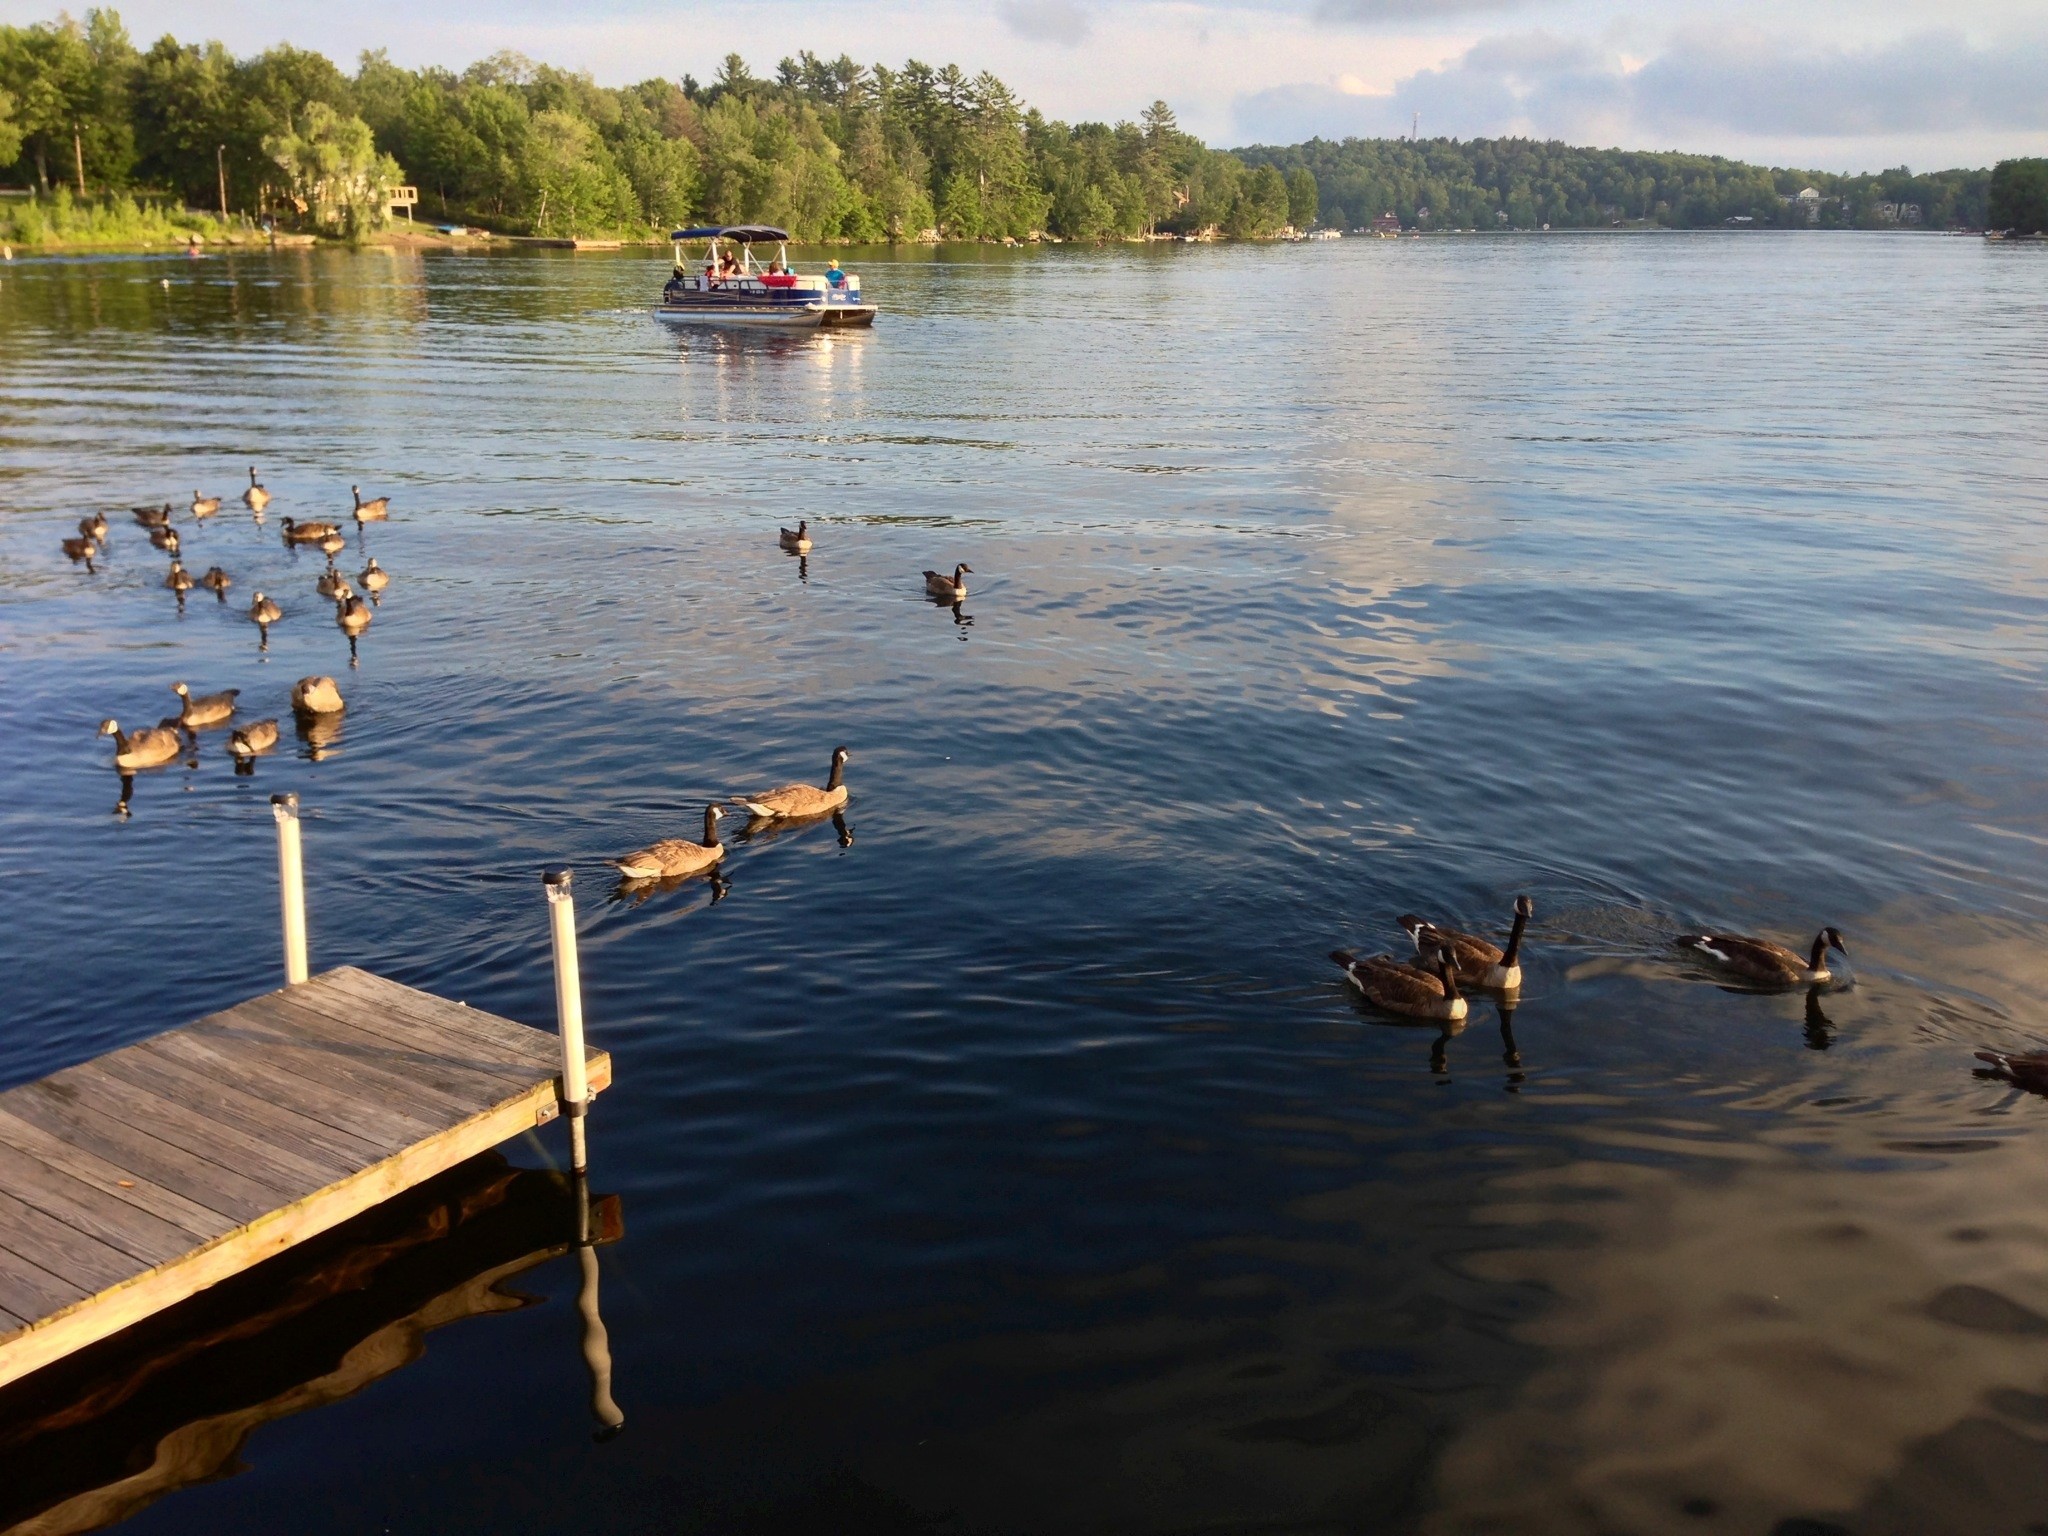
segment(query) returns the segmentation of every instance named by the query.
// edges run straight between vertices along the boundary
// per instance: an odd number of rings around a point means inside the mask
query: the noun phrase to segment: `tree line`
[[[1251,238],[1314,222],[1319,196],[1310,171],[1247,163],[1181,132],[1167,103],[1155,102],[1134,122],[1069,124],[1044,118],[992,75],[910,61],[899,69],[801,53],[759,78],[738,54],[727,56],[713,81],[652,79],[621,88],[501,52],[461,70],[400,68],[381,51],[363,54],[351,75],[320,54],[283,45],[240,59],[217,42],[134,44],[113,10],[0,29],[0,167],[38,194],[161,194],[196,208],[283,219],[354,236],[385,221],[391,186],[417,185],[422,210],[437,220],[546,235],[651,234],[688,221],[778,223],[803,240],[1100,239],[1208,231]]]
[[[1716,227],[1734,221],[1761,226],[1883,227],[1897,225],[1982,228],[1986,220],[1990,171],[1962,169],[1915,175],[1905,167],[1859,176],[1758,166],[1710,155],[1599,149],[1524,139],[1316,140],[1288,147],[1258,146],[1235,151],[1247,164],[1311,172],[1319,188],[1324,222],[1359,228],[1390,212],[1409,228],[1587,228],[1639,223],[1676,228]],[[1817,207],[1798,198],[1809,187],[1819,195]]]

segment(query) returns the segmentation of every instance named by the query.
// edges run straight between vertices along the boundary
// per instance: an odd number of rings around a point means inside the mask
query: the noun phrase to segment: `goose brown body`
[[[1726,934],[1687,935],[1678,939],[1681,946],[1705,955],[1724,969],[1754,984],[1787,987],[1828,983],[1834,975],[1825,962],[1826,951],[1831,948],[1847,956],[1846,944],[1837,928],[1825,927],[1816,934],[1806,959],[1776,942],[1750,936]]]
[[[972,573],[972,568],[964,563],[956,566],[954,574],[949,578],[944,573],[927,569],[923,575],[928,594],[955,602],[964,600],[968,594],[963,576]]]
[[[664,839],[607,862],[629,879],[668,879],[698,873],[711,868],[724,857],[725,848],[718,840],[717,823],[723,813],[717,806],[707,806],[705,813],[703,839],[701,843],[680,839]]]
[[[275,746],[279,738],[278,720],[272,718],[254,722],[232,732],[229,744],[231,752],[238,758],[249,757],[269,750]]]
[[[390,578],[387,572],[379,566],[377,561],[373,555],[368,560],[366,567],[359,573],[359,581],[363,588],[373,594],[381,593],[389,584]]]
[[[217,724],[225,721],[233,715],[240,689],[230,689],[211,695],[193,697],[186,683],[181,681],[173,685],[173,691],[181,698],[180,724],[188,729]]]
[[[67,538],[61,541],[62,552],[73,562],[85,562],[89,571],[93,570],[93,559],[96,552],[95,540],[87,536],[82,535],[77,537]]]
[[[1388,955],[1360,958],[1348,951],[1336,950],[1329,957],[1345,971],[1348,980],[1373,1004],[1387,1012],[1442,1022],[1462,1021],[1467,1015],[1467,1003],[1459,994],[1452,961],[1446,951],[1436,950],[1436,974],[1400,962]]]
[[[107,540],[109,532],[108,521],[103,513],[96,513],[92,517],[80,520],[78,525],[81,536],[102,544]]]
[[[807,520],[800,520],[797,530],[779,528],[779,543],[783,549],[798,553],[808,553],[814,546],[808,532]]]
[[[199,579],[199,584],[224,598],[227,589],[232,583],[232,578],[220,566],[216,565],[209,568]]]
[[[139,507],[131,509],[133,518],[137,524],[147,528],[159,528],[168,526],[172,511],[171,504],[165,503],[161,508],[149,507]]]
[[[153,528],[150,537],[151,546],[175,556],[179,553],[181,540],[175,529],[166,525]]]
[[[221,505],[220,497],[205,497],[196,489],[189,509],[195,518],[207,518],[217,513]]]
[[[323,596],[340,599],[352,595],[352,589],[344,576],[331,565],[321,576],[316,583],[316,590]]]
[[[306,715],[325,715],[342,713],[346,706],[334,678],[323,675],[302,677],[293,687],[291,701],[295,713]]]
[[[848,793],[843,776],[849,753],[845,745],[834,749],[827,783],[823,789],[803,784],[785,785],[757,795],[741,797],[739,803],[757,820],[796,819],[827,814],[847,804]]]
[[[282,536],[287,542],[300,543],[316,543],[339,534],[338,525],[322,521],[300,523],[286,516],[279,525]]]
[[[243,494],[243,502],[255,513],[260,514],[272,499],[272,495],[263,487],[258,478],[256,466],[252,465],[249,468],[249,485]]]
[[[389,497],[379,497],[367,502],[361,498],[359,487],[352,485],[351,489],[355,504],[353,515],[358,523],[376,520],[383,520],[388,517]]]
[[[115,766],[124,769],[155,766],[176,758],[182,750],[183,745],[177,732],[162,726],[142,727],[132,733],[121,732],[115,719],[107,719],[101,724],[98,735],[115,737]]]
[[[339,627],[352,639],[362,634],[372,623],[372,612],[364,600],[349,591],[346,596],[337,598],[336,621]]]
[[[1518,957],[1526,926],[1533,913],[1533,902],[1525,895],[1517,898],[1508,945],[1504,949],[1483,938],[1441,925],[1411,914],[1403,914],[1398,921],[1414,943],[1418,957],[1426,956],[1437,948],[1448,949],[1461,983],[1498,990],[1518,989],[1523,978]]]
[[[194,587],[195,581],[176,558],[172,559],[169,571],[162,584],[167,588],[181,595]]]
[[[1974,1053],[1977,1059],[1991,1065],[1996,1075],[2004,1077],[2017,1087],[2036,1093],[2048,1095],[2048,1050],[2025,1053],[2005,1053],[1981,1049]]]

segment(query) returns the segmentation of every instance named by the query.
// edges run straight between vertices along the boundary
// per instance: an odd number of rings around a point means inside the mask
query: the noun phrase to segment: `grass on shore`
[[[239,222],[225,223],[215,216],[152,202],[140,202],[125,193],[101,199],[77,200],[68,189],[58,188],[49,198],[26,202],[11,199],[0,203],[0,241],[28,250],[91,247],[130,247],[153,244],[183,244],[193,233],[212,244],[236,236],[249,239],[248,229]]]

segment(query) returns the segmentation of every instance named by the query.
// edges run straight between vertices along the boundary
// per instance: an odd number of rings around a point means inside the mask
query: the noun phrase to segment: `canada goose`
[[[172,511],[171,504],[167,502],[161,508],[147,507],[138,507],[131,509],[135,522],[145,528],[159,528],[168,526]]]
[[[1984,1050],[1974,1052],[1975,1058],[1989,1064],[1995,1070],[1985,1076],[2002,1076],[2019,1088],[2048,1095],[2048,1051],[2015,1054]]]
[[[90,573],[95,573],[93,559],[96,549],[93,539],[82,535],[74,538],[67,538],[61,541],[61,547],[64,554],[74,563],[83,562]]]
[[[228,689],[216,694],[197,697],[191,696],[187,685],[183,681],[173,684],[173,690],[183,701],[178,723],[188,730],[225,721],[233,714],[240,689]]]
[[[254,594],[249,613],[250,620],[259,626],[263,641],[267,646],[267,630],[269,625],[283,618],[283,611],[279,605],[259,591]]]
[[[216,565],[209,568],[199,579],[199,585],[215,592],[218,598],[224,602],[227,589],[232,584],[232,579],[220,566]]]
[[[389,497],[379,497],[367,502],[361,498],[359,487],[352,485],[351,490],[355,501],[354,516],[358,524],[375,520],[383,520],[388,517]]]
[[[1435,950],[1434,973],[1401,963],[1386,955],[1361,959],[1346,950],[1331,951],[1330,958],[1344,968],[1348,980],[1375,1006],[1392,1013],[1439,1021],[1462,1021],[1467,1015],[1467,1004],[1458,991],[1455,969],[1447,949]]]
[[[362,588],[370,593],[374,604],[378,595],[388,586],[390,578],[387,572],[379,566],[377,560],[372,556],[358,578]]]
[[[180,537],[175,529],[166,525],[155,528],[151,531],[150,540],[152,546],[175,557],[179,554],[181,544]]]
[[[250,484],[243,494],[243,502],[255,513],[260,515],[272,499],[271,494],[262,485],[258,479],[256,466],[252,465],[248,468]]]
[[[207,518],[218,512],[221,504],[220,498],[203,496],[196,488],[189,509],[195,518]]]
[[[372,621],[372,613],[367,604],[343,583],[346,595],[336,597],[336,622],[352,639],[367,629]]]
[[[329,715],[342,713],[346,706],[334,678],[322,675],[303,677],[293,687],[291,701],[294,712],[301,715]]]
[[[174,558],[162,585],[177,593],[182,601],[183,595],[194,587],[195,581],[178,560]]]
[[[1397,919],[1415,944],[1418,958],[1439,947],[1449,948],[1460,980],[1468,985],[1500,990],[1518,989],[1522,979],[1519,950],[1529,918],[1533,915],[1533,903],[1527,895],[1517,897],[1508,945],[1504,951],[1484,939],[1438,925],[1409,913]]]
[[[808,534],[807,520],[800,520],[798,528],[792,531],[786,528],[779,528],[779,544],[784,550],[806,555],[812,548],[812,541]]]
[[[238,758],[247,758],[269,750],[275,746],[279,738],[278,721],[272,718],[258,721],[237,729],[231,733],[229,745],[231,753]]]
[[[346,548],[345,538],[338,532],[323,536],[315,545],[331,562],[337,554]]]
[[[338,534],[339,530],[336,524],[320,521],[298,523],[288,516],[282,519],[280,530],[285,541],[293,543],[315,543]]]
[[[92,517],[80,520],[78,526],[81,535],[103,545],[108,538],[109,526],[104,513],[96,513]]]
[[[965,574],[972,574],[972,568],[964,563],[956,566],[954,575],[950,578],[937,571],[927,570],[923,572],[927,594],[954,602],[963,601],[969,593],[962,578]]]
[[[316,583],[316,590],[323,596],[339,599],[353,595],[353,590],[343,575],[330,564]]]
[[[834,748],[827,785],[822,789],[802,784],[785,785],[755,796],[741,798],[739,802],[753,818],[766,820],[789,819],[822,815],[846,804],[848,793],[843,781],[843,770],[850,754],[844,745]]]
[[[127,769],[153,766],[172,760],[180,754],[183,744],[177,732],[164,727],[142,727],[132,733],[122,734],[116,721],[110,718],[102,722],[98,735],[115,737],[115,763],[118,768]]]
[[[1794,952],[1768,940],[1739,935],[1711,934],[1682,936],[1677,942],[1683,947],[1699,951],[1742,978],[1760,984],[1777,986],[1810,985],[1831,982],[1833,973],[1824,963],[1825,952],[1831,948],[1847,956],[1846,944],[1836,927],[1822,927],[1812,942],[1809,957],[1804,961]]]
[[[724,813],[715,805],[706,807],[702,844],[676,839],[663,840],[608,862],[629,879],[662,879],[686,876],[711,868],[723,858],[726,849],[718,841],[717,822]]]

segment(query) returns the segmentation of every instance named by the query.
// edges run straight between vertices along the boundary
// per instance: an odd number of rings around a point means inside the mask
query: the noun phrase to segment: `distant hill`
[[[1315,176],[1324,223],[1355,229],[1391,212],[1406,226],[1445,228],[1588,228],[1637,223],[1680,228],[1719,227],[1731,221],[1763,226],[1979,228],[1985,224],[1991,171],[1958,169],[1917,175],[1904,168],[1854,176],[1752,165],[1717,156],[1594,148],[1525,139],[1351,139],[1241,148],[1233,153],[1249,166],[1270,165],[1284,173],[1304,167]]]

